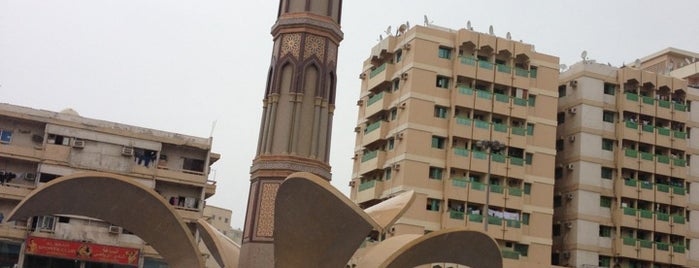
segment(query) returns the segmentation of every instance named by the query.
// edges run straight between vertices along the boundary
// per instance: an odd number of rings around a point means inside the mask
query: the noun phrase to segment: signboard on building
[[[87,261],[92,262],[110,263],[114,264],[138,266],[140,250],[138,249],[112,246],[89,243],[80,242],[29,236],[26,241],[26,254],[39,255],[44,256]]]

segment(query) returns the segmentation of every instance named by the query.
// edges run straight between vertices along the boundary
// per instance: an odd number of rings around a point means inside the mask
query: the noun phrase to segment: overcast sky
[[[218,187],[217,194],[208,200],[210,204],[233,210],[232,226],[242,228],[249,184],[249,168],[255,153],[266,74],[269,66],[272,42],[270,29],[276,19],[278,1],[209,0],[205,1],[139,0],[79,0],[57,1],[35,0],[0,0],[0,102],[54,111],[70,107],[87,117],[204,137],[208,137],[215,122],[213,150],[223,155],[214,167]],[[337,98],[331,155],[334,176],[333,184],[346,194],[351,171],[358,98],[362,63],[387,26],[397,26],[408,21],[413,25],[422,24],[425,13],[437,25],[461,29],[469,19],[476,31],[487,32],[489,25],[493,25],[496,35],[503,36],[509,31],[514,39],[534,44],[537,51],[558,56],[562,63],[570,65],[578,61],[583,50],[588,50],[588,58],[618,66],[670,46],[699,52],[699,18],[695,14],[697,2],[693,0],[653,1],[648,0],[584,1],[486,1],[344,0],[342,23],[345,39],[340,45],[339,56]]]

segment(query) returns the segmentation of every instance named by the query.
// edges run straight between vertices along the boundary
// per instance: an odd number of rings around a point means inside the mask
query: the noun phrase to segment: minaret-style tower
[[[311,172],[329,181],[331,177],[329,158],[332,120],[334,108],[336,84],[336,67],[338,46],[343,37],[340,27],[342,0],[280,0],[277,22],[272,28],[274,44],[263,104],[263,111],[256,156],[251,167],[251,180],[239,267],[274,267],[273,241],[275,197],[280,183],[291,173],[300,171]]]

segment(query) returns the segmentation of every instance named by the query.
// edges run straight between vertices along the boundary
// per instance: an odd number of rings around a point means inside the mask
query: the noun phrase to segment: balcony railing
[[[643,189],[652,190],[653,188],[653,184],[651,182],[647,181],[640,181],[641,189]]]
[[[533,78],[537,78],[538,69],[531,69],[530,72],[530,77]]]
[[[487,91],[481,90],[476,90],[477,92],[477,96],[480,98],[487,99],[491,99],[493,94]]]
[[[473,89],[469,87],[464,86],[460,86],[459,85],[458,90],[460,94],[469,95],[473,95]]]
[[[659,127],[657,128],[658,130],[658,134],[660,135],[669,136],[670,134],[670,129],[666,128]]]
[[[667,164],[671,163],[669,161],[670,158],[668,156],[664,155],[656,155],[657,162]]]
[[[451,179],[452,183],[452,186],[463,188],[466,188],[468,183],[468,180],[464,178],[453,178]]]
[[[661,192],[669,193],[669,187],[671,186],[664,184],[656,184],[656,189]]]
[[[487,61],[479,60],[479,67],[482,68],[492,70],[494,64],[490,62]]]
[[[673,251],[675,253],[685,253],[686,247],[682,245],[679,245],[675,244],[677,245],[672,245]]]
[[[502,223],[503,219],[498,217],[488,216],[487,218],[488,224],[498,225],[502,225]]]
[[[665,251],[669,251],[669,244],[667,243],[659,242],[655,242],[657,251],[658,250]]]
[[[524,136],[526,135],[526,130],[524,128],[518,127],[511,127],[511,133],[515,135]]]
[[[501,250],[502,256],[503,258],[512,259],[518,260],[520,258],[520,254],[518,252],[509,250]]]
[[[642,125],[642,130],[646,132],[652,132],[650,133],[654,132],[654,127],[651,125]]]
[[[450,218],[453,219],[463,220],[464,218],[464,212],[457,211],[453,210],[450,210]]]
[[[682,139],[686,139],[686,133],[681,131],[673,131],[673,135],[675,138]]]
[[[463,156],[464,157],[468,157],[469,155],[469,150],[464,148],[453,148],[455,155]]]
[[[623,211],[624,215],[632,216],[636,216],[636,209],[628,207],[623,207]]]
[[[375,69],[370,72],[370,78],[372,78],[385,70],[386,68],[387,63],[384,63]]]
[[[678,224],[684,224],[685,222],[685,217],[680,215],[672,215],[672,219],[673,223]]]
[[[527,104],[528,104],[526,99],[519,98],[515,97],[513,97],[513,103],[516,105],[523,106],[527,106]]]
[[[683,104],[678,103],[674,103],[673,105],[675,110],[680,111],[686,111],[686,108],[687,106]]]
[[[685,159],[675,158],[677,159],[673,159],[673,164],[674,166],[685,167],[686,165],[686,161]]]
[[[671,106],[671,102],[666,100],[658,100],[658,106],[664,108],[670,108]]]
[[[374,188],[376,183],[376,180],[372,180],[370,181],[369,181],[361,183],[360,184],[358,188],[358,191],[363,191],[369,189]]]
[[[500,194],[504,193],[504,190],[502,186],[498,185],[490,185],[490,192],[496,193],[500,193]]]
[[[382,121],[378,121],[373,123],[367,126],[364,132],[366,134],[371,132],[379,128],[380,128],[381,124]]]
[[[472,57],[462,56],[460,58],[460,63],[463,64],[475,66],[476,62],[476,58]]]
[[[656,212],[656,216],[657,220],[662,221],[669,221],[669,214],[664,213]]]
[[[361,159],[361,162],[365,162],[372,159],[377,157],[378,155],[378,150],[374,150],[376,151],[371,151],[363,155]]]
[[[500,154],[491,154],[491,160],[495,162],[504,163],[505,163],[505,156]]]
[[[529,76],[529,72],[527,70],[520,68],[515,68],[515,75],[523,77],[527,77]],[[536,78],[535,72],[536,71],[532,70],[532,78]]]
[[[367,106],[369,106],[378,101],[382,99],[384,94],[384,92],[379,92],[381,93],[376,94],[369,98],[367,102]]]
[[[644,240],[638,239],[640,247],[645,248],[653,249],[652,248],[653,242],[648,240]]]
[[[640,217],[648,219],[652,219],[653,217],[653,212],[649,210],[639,209],[639,213]]]
[[[645,105],[646,104],[654,105],[655,101],[656,100],[651,97],[644,96],[642,97],[642,101]]]
[[[522,189],[518,188],[510,187],[508,189],[508,194],[512,196],[522,196]]]
[[[637,94],[627,92],[626,94],[625,92],[626,98],[627,100],[634,101],[638,101],[639,97]]]
[[[672,186],[673,192],[673,194],[678,195],[685,195],[686,191],[685,188],[678,186]]]
[[[497,68],[498,72],[507,73],[511,73],[512,67],[505,65],[497,64]]]
[[[483,220],[483,216],[479,214],[469,214],[468,217],[469,221],[472,222],[482,222]]]
[[[625,156],[628,157],[637,158],[638,156],[638,151],[631,149],[626,149],[625,152]]]
[[[622,240],[624,245],[631,246],[635,246],[636,244],[636,239],[631,237],[623,237]]]
[[[503,124],[495,123],[493,124],[493,129],[498,132],[501,132],[506,133],[508,129],[508,126]]]
[[[486,187],[486,185],[482,183],[473,181],[471,183],[470,181],[471,187],[471,189],[474,190],[484,191]]]
[[[516,157],[510,157],[510,164],[519,166],[523,166],[524,164],[524,159]]]
[[[654,159],[654,155],[651,153],[645,152],[641,152],[641,159],[646,160],[653,161]]]
[[[637,181],[634,179],[626,179],[624,182],[625,187],[626,186],[635,187],[637,186]]]
[[[521,226],[521,222],[517,220],[514,220],[506,219],[506,226],[512,228],[520,228]]]
[[[509,96],[503,94],[497,93],[495,93],[495,97],[496,101],[497,101],[505,103],[509,103]]]
[[[634,122],[630,121],[626,121],[625,124],[626,127],[629,128],[634,129],[638,129],[638,124]]]
[[[475,127],[484,129],[488,129],[490,124],[491,123],[489,123],[485,121],[477,120],[476,118],[475,123]]]
[[[470,126],[472,124],[472,120],[469,118],[456,117],[456,123],[462,125]]]
[[[480,151],[472,151],[473,155],[473,157],[477,159],[486,160],[487,158],[487,153]]]

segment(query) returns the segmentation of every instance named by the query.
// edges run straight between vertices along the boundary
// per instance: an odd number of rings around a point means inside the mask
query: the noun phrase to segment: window
[[[616,86],[613,84],[608,83],[604,83],[604,94],[609,95],[615,95],[615,90]]]
[[[611,267],[611,259],[613,259],[609,256],[598,255],[598,266],[606,268]]]
[[[611,208],[612,198],[607,196],[600,196],[600,207]]]
[[[450,59],[451,57],[451,53],[452,49],[448,47],[439,47],[438,54],[439,58],[446,59]]]
[[[611,235],[612,227],[608,226],[600,225],[599,228],[599,237],[611,237]]]
[[[529,94],[528,99],[528,106],[533,107],[535,106],[536,102],[536,95]]]
[[[558,195],[557,195],[555,196],[554,197],[553,203],[554,207],[555,208],[560,207],[562,204],[562,197]]]
[[[33,230],[43,231],[47,231],[51,232],[54,231],[56,218],[53,216],[38,216],[33,218],[33,222],[32,224]]]
[[[437,76],[436,81],[436,87],[448,89],[449,87],[449,78],[444,76]]]
[[[187,158],[183,158],[183,164],[182,168],[185,170],[200,172],[204,172],[204,160]]]
[[[532,184],[530,183],[524,183],[523,188],[523,190],[524,194],[528,194],[527,195],[531,194],[531,190]]]
[[[556,142],[556,150],[559,151],[559,152],[564,150],[564,140],[562,139],[558,139]]]
[[[565,112],[559,112],[557,115],[557,121],[559,125],[564,123],[565,121]]]
[[[525,244],[521,244],[517,243],[514,247],[514,251],[518,252],[522,256],[528,256],[528,250],[529,246]]]
[[[399,50],[395,52],[395,62],[397,63],[401,61],[402,57],[402,50]]]
[[[532,136],[533,136],[534,132],[535,125],[530,123],[527,123],[527,135]]]
[[[441,180],[442,178],[443,173],[443,169],[438,167],[430,167],[429,170],[429,178],[432,179]]]
[[[530,214],[528,213],[522,213],[522,224],[529,225],[530,218]]]
[[[49,134],[47,143],[50,144],[54,144],[67,146],[70,145],[70,137],[60,136],[62,135]]]
[[[426,210],[431,211],[440,211],[440,200],[431,198],[427,198],[427,201]]]
[[[397,108],[392,108],[390,112],[390,120],[392,121],[396,119],[397,117]]]
[[[602,167],[601,170],[601,177],[604,179],[612,179],[613,173],[613,169],[611,168],[606,167]]]
[[[434,109],[434,116],[438,118],[447,118],[448,114],[448,109],[447,107],[439,106],[435,106]]]
[[[558,87],[559,98],[565,97],[566,95],[566,89],[567,89],[566,85],[562,85]]]
[[[392,83],[392,87],[393,91],[395,91],[399,90],[400,83],[400,79],[394,79]]]
[[[556,167],[554,170],[554,178],[557,179],[561,179],[563,175],[563,169],[560,167]]]
[[[602,149],[607,151],[611,151],[613,150],[614,142],[613,140],[604,138],[602,140]]]
[[[445,145],[445,140],[447,140],[443,137],[436,136],[432,136],[432,148],[443,149],[444,149]]]
[[[388,138],[388,142],[387,146],[388,150],[393,150],[395,145],[395,140],[394,138],[390,138],[389,140]]]
[[[388,167],[390,168],[386,168],[384,172],[384,179],[386,180],[390,180],[391,178],[392,172],[392,168]]]
[[[603,121],[605,122],[614,123],[615,113],[616,112],[610,111],[603,111]]]
[[[12,136],[12,131],[8,130],[0,130],[0,143],[7,144],[8,144],[11,142]]]
[[[528,165],[532,165],[533,159],[533,154],[531,153],[526,153],[525,156],[525,163]]]
[[[553,224],[552,227],[552,235],[555,237],[560,236],[561,232],[561,224]]]

